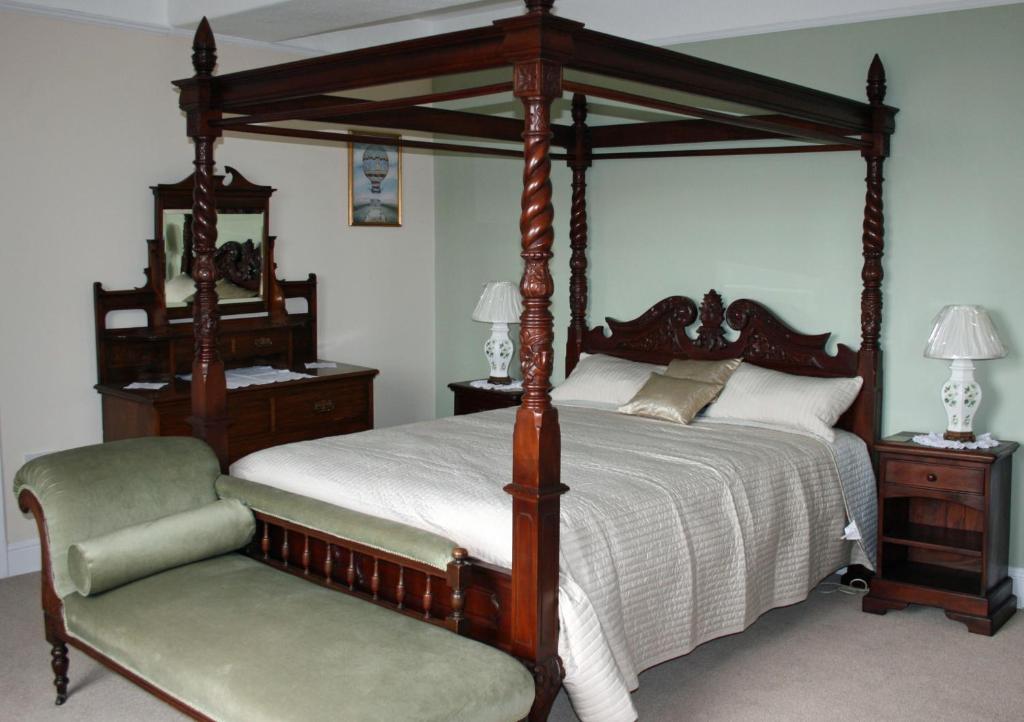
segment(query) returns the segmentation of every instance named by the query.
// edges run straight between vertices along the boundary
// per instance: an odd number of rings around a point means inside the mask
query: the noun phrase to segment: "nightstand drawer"
[[[900,484],[945,490],[980,494],[984,493],[985,470],[981,468],[962,467],[894,459],[885,459],[882,476],[885,483]]]
[[[448,386],[454,393],[454,410],[455,416],[518,406],[521,402],[522,396],[522,389],[506,389],[502,390],[474,387],[471,381],[451,382]]]

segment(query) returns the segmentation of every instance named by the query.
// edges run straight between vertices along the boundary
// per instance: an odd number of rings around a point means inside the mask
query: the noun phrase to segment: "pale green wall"
[[[447,157],[437,156],[434,162],[444,168],[434,177],[445,184],[443,189],[435,189],[437,218],[444,216],[444,221],[437,220],[436,281],[443,286],[436,289],[438,387],[437,408],[439,416],[452,414],[452,396],[446,385],[452,381],[480,378],[487,375],[487,364],[483,354],[483,343],[489,335],[489,325],[472,321],[470,317],[485,282],[489,280],[519,280],[522,265],[518,255],[519,239],[520,196],[522,188],[522,164],[519,160],[476,156]],[[564,319],[568,318],[567,287],[568,226],[567,213],[556,213],[556,259],[551,266],[558,294],[553,303],[557,329],[556,348],[564,348]],[[554,202],[556,209],[568,208],[570,200],[570,173],[563,163],[554,167]],[[512,335],[518,351],[518,326],[512,326]],[[511,375],[519,376],[518,364],[512,364]],[[561,367],[562,357],[560,353],[555,365]]]
[[[1011,352],[1006,359],[979,364],[986,397],[976,427],[1001,437],[1024,440],[1024,283],[1024,143],[1020,136],[1024,107],[1024,5],[1019,5],[706,42],[679,48],[688,53],[859,99],[871,54],[878,51],[888,68],[889,102],[900,107],[892,157],[886,165],[886,241],[883,339],[885,376],[884,433],[907,429],[941,429],[946,421],[937,394],[948,373],[944,363],[920,355],[934,314],[946,303],[978,303],[989,308]],[[608,161],[590,171],[591,323],[607,314],[630,319],[664,296],[679,292],[697,298],[714,286],[729,300],[745,295],[766,302],[800,331],[835,331],[839,341],[859,346],[860,235],[864,164],[855,153],[805,156]],[[468,320],[481,283],[491,278],[518,278],[517,230],[521,164],[512,160],[439,158],[435,163],[437,204],[437,361],[439,414],[452,412],[447,381],[482,376],[485,327]],[[555,267],[557,348],[562,348],[567,317],[567,260],[568,172],[561,163],[555,172],[556,242]],[[1024,567],[1024,456],[1016,459],[1011,564]]]

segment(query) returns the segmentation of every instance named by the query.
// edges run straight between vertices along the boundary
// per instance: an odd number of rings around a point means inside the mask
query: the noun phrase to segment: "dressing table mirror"
[[[275,237],[269,234],[272,187],[254,184],[228,165],[224,175],[215,175],[214,191],[218,213],[215,261],[219,313],[218,351],[230,375],[234,369],[250,378],[261,374],[246,373],[256,366],[291,372],[284,381],[228,388],[229,462],[253,451],[277,444],[370,429],[373,425],[373,380],[378,370],[317,359],[317,279],[313,273],[302,281],[286,281],[276,278]],[[152,435],[191,435],[189,379],[194,353],[192,296],[196,293],[191,268],[194,257],[192,230],[193,175],[177,183],[154,185],[154,237],[148,241],[146,283],[141,288],[109,291],[94,283],[98,389],[102,397],[104,441]],[[146,326],[108,327],[112,312],[140,310],[146,314]],[[299,299],[304,309],[288,312],[287,299]]]
[[[217,234],[214,261],[218,277],[216,288],[222,314],[267,311],[273,264],[273,238],[269,236],[269,202],[275,188],[252,184],[234,168],[227,166],[225,174],[216,176]],[[194,256],[192,232],[192,177],[175,184],[161,184],[152,187],[155,201],[155,230],[153,248],[157,257],[151,261],[154,272],[154,286],[161,287],[168,318],[183,318],[192,316],[191,301],[196,289],[191,273]]]
[[[216,286],[219,302],[225,305],[263,300],[263,256],[265,226],[263,213],[221,212],[218,218],[218,236],[214,261],[219,277]],[[188,308],[195,291],[195,284],[192,275],[192,265],[194,259],[191,210],[169,210],[164,211],[162,228],[164,240],[164,294],[167,308]]]

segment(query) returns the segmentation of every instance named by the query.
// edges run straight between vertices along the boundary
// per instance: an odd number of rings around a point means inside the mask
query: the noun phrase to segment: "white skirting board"
[[[1024,608],[1024,567],[1008,567],[1008,574],[1013,580],[1013,589],[1014,593],[1017,597],[1017,604],[1018,608]]]
[[[38,540],[33,539],[9,544],[7,548],[8,576],[14,576],[39,571],[41,567],[40,546]],[[1018,600],[1018,608],[1024,608],[1024,567],[1009,567],[1008,574],[1013,580],[1013,588]]]

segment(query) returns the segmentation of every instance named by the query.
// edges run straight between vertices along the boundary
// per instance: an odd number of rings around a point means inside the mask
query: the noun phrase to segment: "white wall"
[[[8,574],[8,565],[6,535],[5,511],[4,495],[0,492],[0,578],[5,578]],[[0,425],[0,479],[3,479],[2,427]]]
[[[101,441],[100,402],[92,386],[96,380],[91,283],[100,280],[109,290],[142,285],[146,239],[153,233],[151,184],[177,181],[191,173],[192,149],[170,80],[191,75],[190,42],[185,38],[0,10],[0,97],[5,107],[0,115],[0,340],[0,435],[8,543],[15,546],[35,537],[33,525],[18,512],[10,490],[14,475],[27,455]],[[406,154],[404,227],[400,229],[349,229],[343,209],[347,192],[346,151],[340,147],[229,138],[217,146],[217,162],[234,165],[252,181],[275,186],[270,231],[278,236],[279,275],[298,279],[315,271],[320,281],[320,356],[380,368],[376,389],[376,422],[380,427],[434,416],[434,207],[432,158],[423,154]],[[221,44],[220,73],[292,59],[272,50]]]

